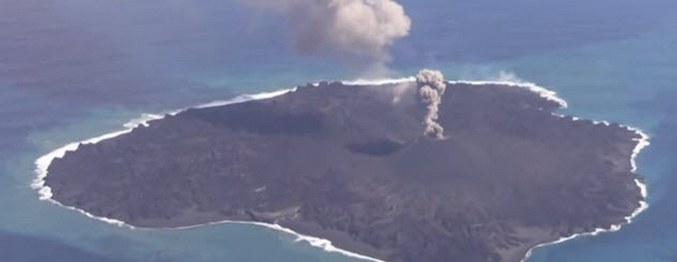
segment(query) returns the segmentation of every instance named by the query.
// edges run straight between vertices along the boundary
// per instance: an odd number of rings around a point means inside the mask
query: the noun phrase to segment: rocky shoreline
[[[49,174],[42,185],[51,188],[52,199],[66,206],[72,206],[98,217],[106,217],[138,227],[158,228],[190,226],[227,220],[277,224],[303,234],[331,240],[336,247],[388,261],[444,261],[460,259],[464,261],[520,261],[533,245],[628,222],[627,217],[639,208],[644,196],[635,183],[637,179],[632,161],[637,147],[646,138],[617,124],[608,124],[553,115],[553,111],[564,106],[530,90],[494,84],[449,83],[440,112],[440,120],[448,137],[440,142],[421,137],[419,118],[422,112],[414,97],[412,82],[405,81],[382,85],[362,86],[331,83],[302,87],[293,92],[272,98],[216,107],[186,110],[108,140],[82,145],[49,163]],[[458,250],[444,250],[440,247],[459,246]]]

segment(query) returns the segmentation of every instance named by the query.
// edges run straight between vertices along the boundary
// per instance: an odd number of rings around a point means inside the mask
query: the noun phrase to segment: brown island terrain
[[[52,189],[54,200],[101,217],[113,218],[137,227],[150,228],[182,227],[226,220],[259,222],[277,224],[303,234],[328,239],[339,248],[390,262],[521,261],[531,247],[564,237],[624,223],[643,198],[631,165],[631,157],[640,135],[616,123],[609,125],[553,115],[561,105],[525,88],[495,84],[468,84],[447,82],[437,121],[444,129],[444,138],[425,136],[422,120],[428,109],[421,101],[416,81],[378,85],[352,85],[336,82],[298,87],[296,91],[272,98],[210,108],[190,109],[149,123],[121,136],[94,144],[85,144],[50,163],[45,183]]]

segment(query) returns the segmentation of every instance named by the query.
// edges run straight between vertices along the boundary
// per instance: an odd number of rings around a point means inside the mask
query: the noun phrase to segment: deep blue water
[[[34,159],[62,145],[119,129],[123,123],[145,112],[159,112],[226,98],[239,94],[271,90],[324,79],[346,79],[360,76],[362,65],[334,63],[329,57],[307,57],[294,54],[288,29],[280,18],[242,7],[232,0],[190,1],[186,0],[110,1],[64,0],[60,1],[0,0],[0,191],[0,261],[354,261],[293,241],[293,237],[260,228],[240,225],[220,225],[180,231],[129,231],[96,221],[36,199],[38,194],[28,186],[34,177]],[[677,76],[677,2],[670,0],[581,0],[559,1],[537,0],[440,0],[422,1],[401,1],[414,22],[411,35],[393,47],[393,75],[411,75],[421,67],[441,68],[451,79],[491,79],[506,71],[559,92],[571,105],[564,113],[597,119],[606,119],[640,127],[652,136],[652,145],[639,156],[639,171],[649,184],[649,209],[621,231],[572,241],[536,250],[531,261],[677,261],[677,211],[672,203],[677,201]]]

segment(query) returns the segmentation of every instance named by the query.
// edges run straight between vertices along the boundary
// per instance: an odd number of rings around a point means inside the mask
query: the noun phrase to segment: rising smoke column
[[[427,111],[424,117],[423,122],[425,128],[424,131],[424,135],[435,138],[440,139],[444,138],[444,129],[437,121],[439,117],[439,105],[441,104],[444,93],[446,89],[446,85],[443,74],[439,71],[424,69],[417,74],[416,78],[419,89],[419,94],[421,101],[427,106]]]
[[[382,64],[389,60],[387,49],[396,40],[408,35],[411,25],[411,20],[405,13],[402,6],[391,0],[241,0],[254,6],[271,10],[283,14],[290,22],[295,32],[295,44],[298,51],[305,54],[322,52],[335,53],[345,53],[375,60]]]

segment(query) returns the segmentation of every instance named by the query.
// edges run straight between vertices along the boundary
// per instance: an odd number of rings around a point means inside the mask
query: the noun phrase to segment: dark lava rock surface
[[[222,220],[256,221],[279,224],[304,234],[330,239],[338,247],[388,261],[520,261],[530,247],[566,236],[622,223],[637,208],[642,197],[631,169],[630,159],[638,134],[616,124],[608,126],[551,114],[559,105],[523,88],[495,85],[449,84],[440,109],[440,122],[445,128],[445,140],[425,138],[421,121],[425,108],[418,100],[415,82],[377,86],[351,86],[338,83],[301,87],[296,91],[274,98],[205,109],[191,109],[135,129],[130,133],[94,144],[81,145],[79,149],[53,161],[45,182],[53,189],[55,201],[79,208],[98,216],[119,219],[133,226],[154,228],[187,226]]]

